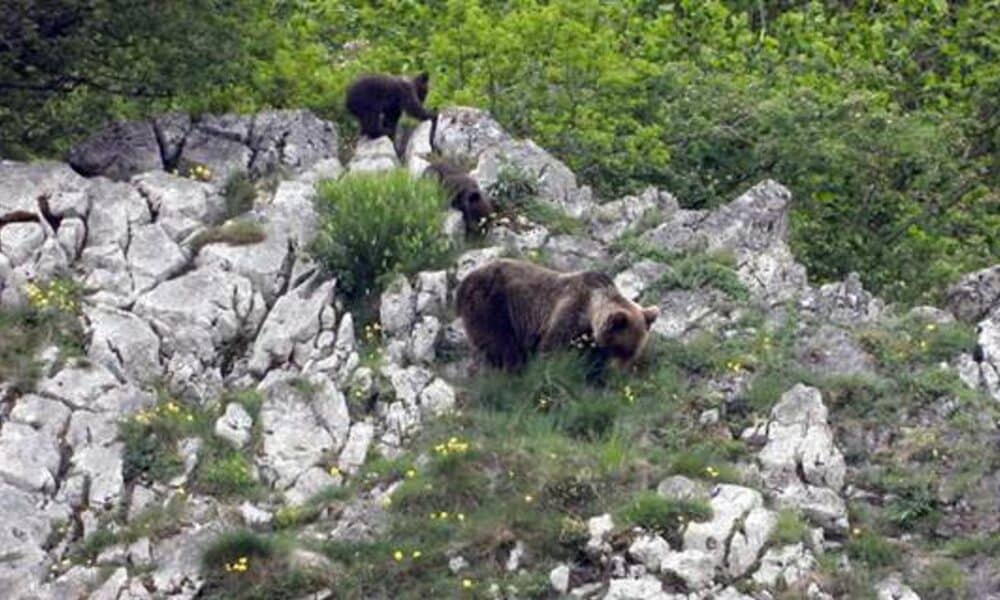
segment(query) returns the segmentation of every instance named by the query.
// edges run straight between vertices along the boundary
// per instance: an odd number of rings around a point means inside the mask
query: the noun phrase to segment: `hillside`
[[[513,138],[484,111],[452,107],[441,112],[435,147],[475,169],[473,176],[502,202],[502,213],[482,239],[465,237],[458,212],[447,213],[439,230],[449,249],[432,268],[397,274],[380,293],[344,295],[345,273],[330,272],[315,241],[330,233],[323,181],[401,168],[420,173],[430,152],[428,122],[415,129],[400,162],[388,138],[343,148],[336,127],[305,110],[192,118],[178,113],[112,126],[71,150],[68,163],[0,161],[0,500],[2,507],[0,593],[5,598],[653,598],[1000,598],[1000,265],[967,275],[949,289],[947,306],[900,309],[865,291],[857,276],[815,287],[788,247],[788,214],[796,199],[780,183],[765,179],[710,211],[685,209],[669,191],[654,188],[604,203],[563,164],[531,140]],[[563,270],[606,269],[626,294],[661,308],[647,356],[636,369],[591,386],[574,354],[546,356],[515,377],[475,368],[452,305],[455,287],[472,269],[500,256],[519,256]]]

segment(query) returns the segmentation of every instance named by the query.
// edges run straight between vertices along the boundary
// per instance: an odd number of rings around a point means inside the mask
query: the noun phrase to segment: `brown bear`
[[[423,103],[429,90],[429,76],[426,72],[412,78],[383,75],[364,75],[355,80],[347,89],[345,105],[348,111],[358,119],[362,133],[373,140],[385,135],[394,141],[397,125],[403,111],[419,120],[436,119],[436,113],[425,109]]]
[[[462,214],[467,233],[477,231],[493,211],[492,202],[480,188],[477,182],[464,171],[450,163],[441,161],[433,163],[424,171],[424,175],[435,176],[449,195],[452,208],[459,210]]]
[[[607,274],[590,271],[562,273],[526,261],[501,259],[476,269],[461,282],[456,293],[456,307],[471,344],[490,365],[508,371],[518,371],[532,355],[570,347],[586,339],[601,367],[610,362],[624,369],[640,356],[647,342],[650,327],[660,313],[656,306],[644,308],[624,297]]]

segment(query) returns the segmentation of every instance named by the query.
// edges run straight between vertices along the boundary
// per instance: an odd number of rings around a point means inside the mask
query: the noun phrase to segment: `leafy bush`
[[[389,276],[396,273],[409,273],[442,265],[450,250],[448,242],[441,234],[443,211],[447,201],[440,187],[430,179],[414,179],[404,169],[387,173],[352,174],[335,181],[321,182],[316,203],[320,218],[320,228],[313,247],[314,254],[338,279],[338,285],[350,298],[355,299],[377,292]]]

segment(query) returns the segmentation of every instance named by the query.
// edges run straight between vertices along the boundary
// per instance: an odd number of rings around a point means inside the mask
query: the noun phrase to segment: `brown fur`
[[[474,347],[490,365],[506,370],[518,370],[533,354],[571,347],[578,339],[587,338],[593,341],[593,349],[602,363],[611,362],[620,367],[628,366],[641,354],[647,342],[649,328],[660,313],[657,307],[644,308],[624,297],[607,275],[595,272],[560,273],[525,261],[501,259],[476,269],[461,282],[456,293],[456,305],[468,337]]]
[[[477,231],[493,211],[492,202],[480,188],[477,182],[461,169],[447,162],[437,162],[432,164],[425,170],[424,175],[434,175],[451,197],[450,201],[453,208],[462,212],[463,218],[467,231]]]
[[[429,77],[426,72],[412,78],[383,75],[363,75],[356,80],[347,88],[345,104],[347,110],[359,120],[361,132],[368,137],[374,139],[385,135],[394,140],[398,122],[404,111],[413,117],[421,120],[436,119],[436,113],[425,109],[423,105],[429,89]]]

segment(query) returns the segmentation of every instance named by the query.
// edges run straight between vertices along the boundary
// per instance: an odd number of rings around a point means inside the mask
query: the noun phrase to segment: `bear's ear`
[[[628,315],[622,311],[617,311],[609,317],[606,327],[606,331],[610,333],[620,331],[628,327],[629,323]]]
[[[415,78],[415,82],[425,85],[429,82],[429,73],[426,71],[419,73]]]
[[[655,306],[650,306],[652,307],[643,308],[642,312],[646,322],[647,328],[653,324],[659,316],[660,312],[659,307]]]

